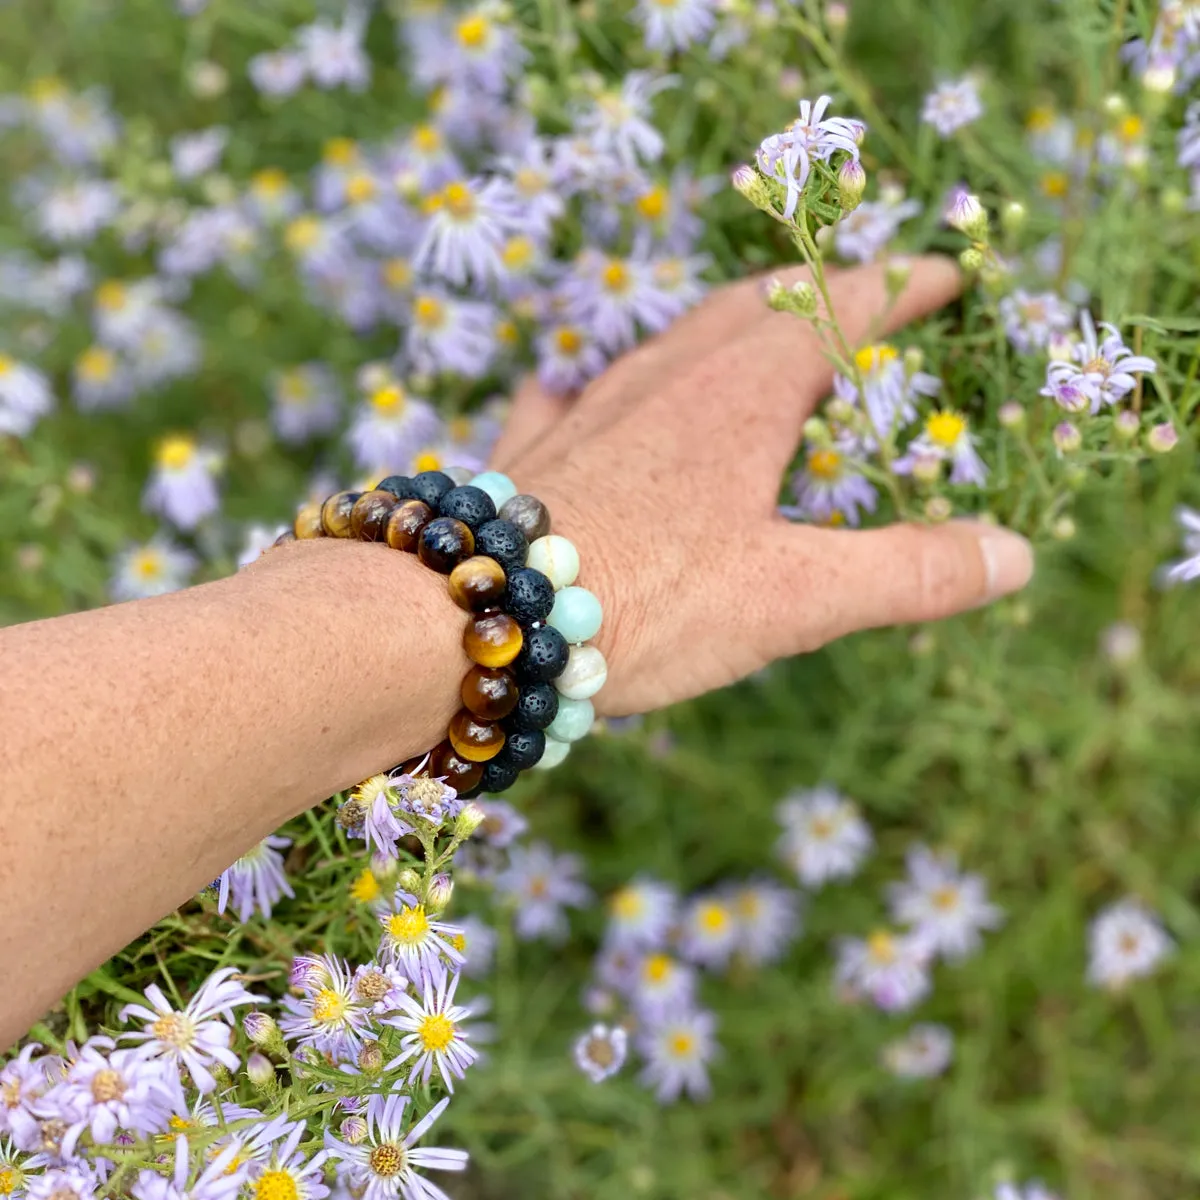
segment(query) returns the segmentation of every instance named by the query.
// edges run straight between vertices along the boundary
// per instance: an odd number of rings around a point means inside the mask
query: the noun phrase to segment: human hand
[[[833,373],[810,326],[761,302],[761,280],[722,287],[668,330],[619,360],[572,401],[556,399],[529,383],[519,393],[492,462],[549,505],[555,529],[577,543],[583,563],[581,580],[603,603],[606,623],[595,640],[609,661],[609,680],[597,699],[598,709],[612,715],[646,711],[732,683],[778,658],[814,649],[837,637],[867,627],[942,618],[1024,587],[1033,572],[1032,551],[1023,537],[981,522],[952,522],[938,526],[903,525],[859,531],[790,524],[776,513],[780,481],[799,444],[804,423],[830,388]],[[883,267],[863,267],[830,275],[830,292],[840,325],[851,345],[896,329],[952,300],[961,287],[957,269],[945,258],[915,259],[907,286],[889,307]],[[786,284],[808,276],[800,269],[779,273]]]

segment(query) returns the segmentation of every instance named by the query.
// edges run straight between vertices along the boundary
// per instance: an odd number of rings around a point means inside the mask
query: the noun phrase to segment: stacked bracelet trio
[[[464,797],[507,790],[525,768],[556,766],[594,723],[592,699],[607,679],[607,665],[599,649],[586,643],[600,630],[602,605],[590,591],[574,585],[579,572],[579,555],[570,540],[550,533],[550,514],[537,498],[519,493],[510,479],[499,472],[457,473],[465,485],[441,471],[426,471],[412,477],[393,475],[366,492],[344,491],[301,509],[286,540],[331,537],[377,542],[414,554],[428,567],[449,577],[449,595],[469,615],[462,645],[474,665],[461,684],[462,707],[450,723],[447,738],[422,758],[402,764],[403,771],[442,779]]]

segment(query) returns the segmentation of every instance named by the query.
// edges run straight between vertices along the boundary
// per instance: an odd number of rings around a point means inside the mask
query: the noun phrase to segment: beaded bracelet
[[[592,698],[606,682],[607,666],[600,649],[587,644],[601,627],[602,607],[591,591],[574,585],[580,569],[579,555],[570,540],[550,532],[550,514],[538,498],[520,493],[508,477],[492,470],[474,476],[451,468],[465,483],[442,471],[425,471],[413,477],[392,475],[367,492],[345,491],[300,509],[288,540],[330,537],[386,542],[390,547],[415,554],[427,567],[447,576],[452,600],[469,614],[462,645],[474,665],[461,683],[462,708],[450,722],[447,738],[425,756],[403,763],[399,770],[443,779],[463,797],[505,791],[525,769],[558,765],[594,722]]]

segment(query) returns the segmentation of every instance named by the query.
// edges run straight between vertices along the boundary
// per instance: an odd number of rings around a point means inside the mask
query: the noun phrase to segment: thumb
[[[792,653],[860,629],[943,618],[995,600],[1026,586],[1034,572],[1032,546],[1020,535],[989,523],[963,520],[936,526],[905,524],[863,531],[789,526],[782,532],[792,545],[783,553],[798,565],[803,590],[811,592],[813,579],[824,581],[815,605],[805,605],[808,630],[796,630],[798,645],[791,648]]]

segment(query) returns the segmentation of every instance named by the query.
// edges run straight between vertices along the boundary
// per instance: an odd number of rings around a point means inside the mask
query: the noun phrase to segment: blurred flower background
[[[609,725],[560,768],[474,807],[382,775],[292,823],[71,992],[0,1075],[0,1192],[13,1196],[251,1196],[256,1200],[440,1196],[426,1169],[455,1198],[944,1200],[1160,1199],[1200,1188],[1193,1115],[1200,1105],[1199,650],[1189,585],[1200,573],[1193,415],[1200,401],[1200,6],[1192,0],[694,0],[357,3],[307,0],[11,0],[0,9],[0,622],[26,620],[170,590],[235,571],[269,547],[307,501],[396,472],[483,467],[521,375],[571,393],[726,280],[808,260],[813,284],[763,287],[763,302],[814,324],[837,371],[830,400],[807,427],[779,506],[792,519],[838,524],[990,514],[1038,542],[1039,574],[1028,594],[938,627],[863,634],[688,706]],[[888,342],[847,345],[823,305],[824,276],[839,263],[882,262],[899,289],[908,254],[928,248],[959,256],[970,282],[962,301]],[[413,1146],[435,1118],[443,1149]]]

